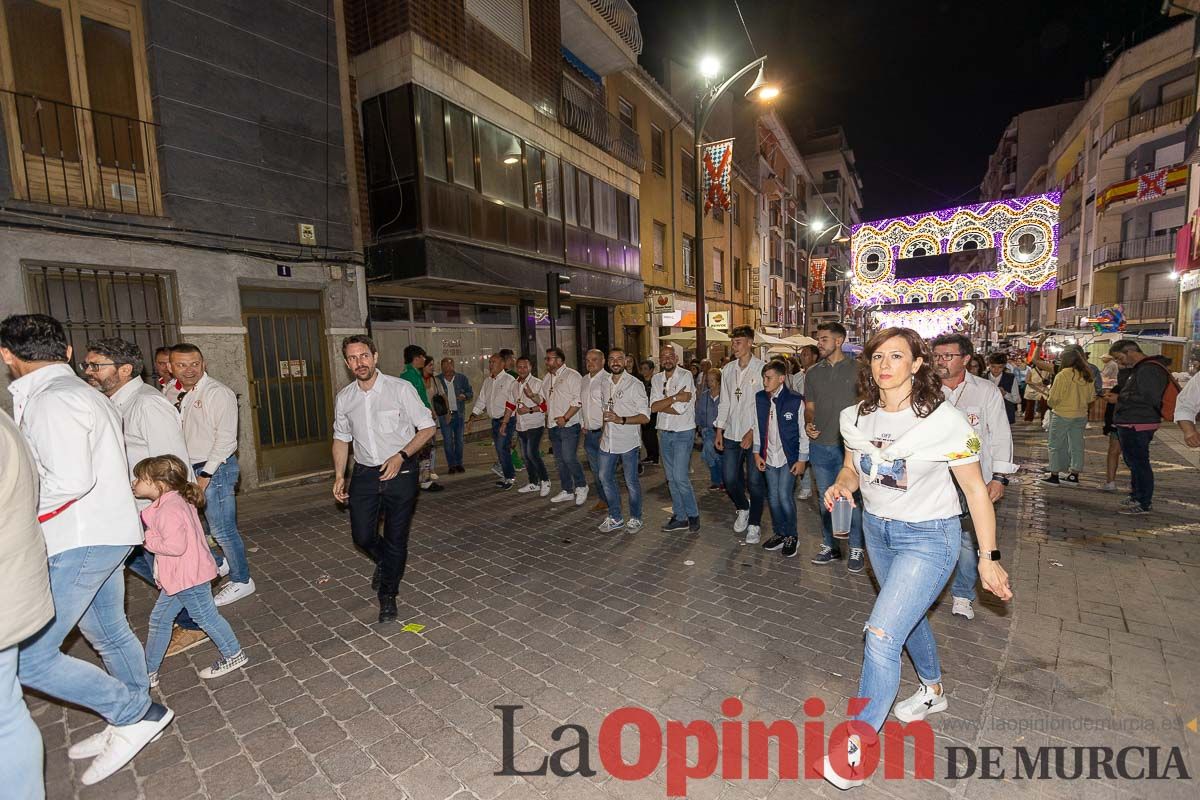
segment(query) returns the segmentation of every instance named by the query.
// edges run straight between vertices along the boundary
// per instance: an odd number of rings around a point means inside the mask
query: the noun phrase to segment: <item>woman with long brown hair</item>
[[[981,444],[965,416],[945,400],[924,340],[910,328],[891,328],[878,332],[865,346],[859,378],[859,403],[841,412],[840,425],[847,456],[835,483],[827,490],[823,499],[830,511],[839,500],[853,504],[855,491],[862,491],[863,525],[867,553],[879,585],[879,595],[865,626],[864,662],[857,696],[867,701],[851,725],[859,732],[849,738],[847,759],[825,757],[824,777],[843,790],[863,783],[860,746],[878,747],[877,735],[899,690],[901,651],[907,647],[922,685],[914,695],[895,704],[893,711],[902,722],[913,722],[947,708],[936,644],[926,615],[953,573],[961,548],[960,504],[954,482],[961,486],[974,521],[980,552],[979,574],[984,586],[1003,600],[1011,597],[1007,576],[998,562],[994,511],[978,464]]]
[[[1073,347],[1063,350],[1061,357],[1061,368],[1053,381],[1047,400],[1051,415],[1048,434],[1049,472],[1040,481],[1045,484],[1077,487],[1084,462],[1084,431],[1088,418],[1089,407],[1095,397],[1094,380],[1082,350]],[[1060,482],[1060,473],[1069,469],[1066,475]]]

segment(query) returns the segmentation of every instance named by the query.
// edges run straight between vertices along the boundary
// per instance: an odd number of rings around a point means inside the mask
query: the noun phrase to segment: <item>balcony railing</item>
[[[797,282],[797,271],[795,267],[786,267],[786,282],[795,285]]]
[[[1126,319],[1136,321],[1162,319],[1173,320],[1178,314],[1178,297],[1173,297],[1142,300],[1128,301],[1122,304]]]
[[[713,292],[717,294],[724,294],[724,285],[723,281],[714,280],[713,287]]]
[[[1075,231],[1080,227],[1082,216],[1082,208],[1080,208],[1060,223],[1060,231],[1061,235],[1066,235]]]
[[[598,98],[586,91],[573,81],[563,78],[561,82],[561,97],[559,111],[559,122],[640,173],[644,168],[644,159],[638,134],[609,111]]]
[[[776,277],[782,278],[784,273],[782,260],[778,259],[770,259],[770,275]]]
[[[1062,179],[1060,183],[1060,191],[1065,192],[1078,183],[1084,175],[1084,166],[1083,155],[1082,153],[1071,168]]]
[[[158,213],[156,180],[152,157],[154,123],[16,92],[0,90],[0,99],[11,121],[7,134],[16,138],[21,156],[17,163],[11,164],[15,197],[25,201],[133,214],[154,215]]]
[[[1176,248],[1176,237],[1172,235],[1157,236],[1109,243],[1093,251],[1092,258],[1092,269],[1098,269],[1107,263],[1139,259],[1160,259],[1174,256]]]
[[[1060,283],[1076,280],[1078,276],[1078,272],[1079,266],[1077,260],[1071,260],[1067,261],[1060,261],[1058,267],[1058,279]]]
[[[818,190],[821,194],[836,194],[840,191],[841,183],[840,179],[835,178],[835,179],[826,180],[817,184]]]
[[[1073,306],[1064,308],[1057,309],[1055,319],[1057,327],[1064,328],[1076,328],[1078,317],[1084,313],[1084,310]]]
[[[1166,125],[1187,120],[1195,110],[1195,97],[1189,94],[1116,122],[1106,132],[1099,142],[1099,152],[1102,157],[1114,145]]]

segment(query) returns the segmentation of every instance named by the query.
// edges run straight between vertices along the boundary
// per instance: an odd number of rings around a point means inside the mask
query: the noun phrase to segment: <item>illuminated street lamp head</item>
[[[764,71],[766,65],[760,65],[756,78],[751,86],[744,95],[747,97],[755,96],[759,101],[768,101],[774,99],[781,93],[777,86],[770,84],[766,81]]]
[[[810,222],[809,225],[810,230],[815,234],[822,234],[827,228],[826,224],[824,220],[817,219]]]
[[[716,57],[711,55],[707,55],[702,57],[699,63],[699,69],[702,76],[707,79],[713,79],[719,74],[720,68],[720,63]]]

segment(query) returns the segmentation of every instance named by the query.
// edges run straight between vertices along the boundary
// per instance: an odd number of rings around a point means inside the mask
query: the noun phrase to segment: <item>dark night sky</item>
[[[784,86],[779,109],[796,137],[804,127],[845,126],[864,184],[864,221],[975,201],[987,161],[1009,119],[1021,111],[1082,97],[1085,79],[1104,74],[1104,46],[1146,37],[1174,23],[1160,14],[1161,0],[1010,0],[1004,3],[964,0],[738,0],[758,54],[768,54],[768,77]],[[718,53],[724,64],[737,68],[754,57],[732,0],[634,0],[645,41],[641,64],[661,79],[660,63],[667,58],[694,64],[702,51]]]

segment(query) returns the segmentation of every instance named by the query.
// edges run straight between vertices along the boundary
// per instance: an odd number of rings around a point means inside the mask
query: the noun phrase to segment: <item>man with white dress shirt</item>
[[[144,652],[125,615],[123,565],[132,547],[143,542],[143,531],[129,481],[119,415],[108,400],[79,379],[68,363],[72,353],[62,324],[47,315],[14,315],[0,323],[0,353],[13,379],[8,388],[14,400],[14,417],[32,452],[40,480],[38,518],[45,538],[55,617],[20,646],[18,674],[22,685],[63,701],[92,710],[108,722],[106,729],[70,747],[71,759],[94,758],[81,777],[85,785],[94,784],[120,769],[171,722],[174,713],[151,700]],[[76,626],[102,659],[106,670],[62,652],[63,641]]]
[[[419,452],[434,437],[435,423],[431,413],[410,383],[377,370],[378,352],[373,340],[363,334],[344,338],[341,352],[355,380],[336,394],[332,448],[335,476],[333,495],[338,502],[348,503],[353,541],[377,563],[372,583],[380,604],[379,623],[393,622],[398,616],[396,597],[405,572],[409,532],[419,493]],[[351,443],[354,450],[355,464],[348,491],[345,478]],[[383,520],[382,537],[378,535],[381,516]]]
[[[548,406],[547,419],[550,440],[560,481],[561,491],[550,499],[554,503],[568,502],[573,499],[576,506],[583,505],[588,495],[588,486],[578,454],[581,427],[582,379],[578,372],[565,365],[565,354],[560,347],[546,349],[545,358],[547,373],[543,383],[543,389]]]
[[[598,528],[603,532],[610,532],[624,527],[632,533],[642,529],[642,496],[637,467],[641,444],[641,425],[648,422],[650,412],[647,392],[641,379],[625,371],[626,357],[622,348],[612,348],[608,361],[611,378],[603,381],[601,399],[603,411],[604,429],[601,439],[600,467],[602,488],[608,508],[607,517]],[[630,497],[630,517],[628,521],[623,520],[620,490],[616,482],[617,462],[621,463]]]
[[[223,606],[253,594],[256,587],[249,573],[244,543],[237,526],[235,491],[240,469],[236,453],[238,445],[238,405],[236,395],[229,387],[207,374],[205,360],[199,347],[189,343],[173,345],[171,355],[172,371],[180,383],[180,391],[175,403],[180,412],[185,442],[197,484],[205,493],[205,514],[211,534],[218,544],[228,565],[229,581],[215,594],[214,601],[217,606]]]
[[[592,486],[598,499],[591,511],[606,511],[607,505],[600,483],[600,443],[603,431],[603,411],[601,397],[603,381],[609,377],[605,369],[605,354],[600,349],[590,349],[585,356],[587,375],[581,377],[581,425],[584,430],[584,449],[593,478]]]
[[[532,374],[532,362],[528,357],[522,356],[516,360],[517,381],[513,384],[513,393],[508,405],[514,419],[510,419],[509,424],[515,425],[523,459],[528,471],[529,483],[517,492],[524,493],[538,492],[541,497],[548,496],[551,488],[546,467],[540,451],[542,437],[545,433],[547,404],[543,393],[543,382]]]
[[[501,472],[501,479],[495,484],[497,488],[504,490],[513,487],[515,479],[515,472],[510,453],[515,428],[506,424],[511,416],[511,411],[508,407],[508,400],[511,396],[515,378],[504,370],[505,359],[500,354],[492,354],[489,359],[489,376],[484,380],[471,413],[472,417],[487,414],[491,421],[491,436]]]
[[[156,349],[154,358],[155,374],[154,387],[160,391],[170,404],[174,405],[182,385],[174,376],[171,368],[170,359],[171,347],[163,346]],[[183,463],[189,463],[186,458]]]
[[[690,371],[678,368],[678,357],[672,345],[664,342],[660,351],[661,370],[651,378],[650,411],[657,414],[656,425],[660,441],[659,449],[672,501],[672,516],[662,527],[663,531],[699,530],[699,511],[690,478],[689,470],[695,437],[695,410],[696,394],[693,377]]]
[[[992,502],[996,503],[1003,497],[1010,475],[1019,469],[1013,461],[1013,443],[1004,395],[995,390],[995,384],[986,377],[976,377],[965,369],[975,350],[969,338],[961,334],[945,334],[931,341],[935,369],[942,383],[942,390],[948,401],[964,414],[981,441],[980,466]],[[960,554],[952,585],[952,613],[974,619],[973,607],[978,579],[978,550],[974,535],[974,528],[964,503]]]
[[[1200,420],[1200,374],[1191,376],[1177,397],[1173,422],[1177,423],[1184,437],[1184,441],[1187,446],[1193,448],[1200,448],[1200,433],[1197,429],[1196,423]]]
[[[754,449],[754,428],[757,415],[755,395],[763,389],[762,378],[763,361],[752,354],[754,330],[747,326],[739,326],[731,332],[731,347],[734,358],[722,367],[721,395],[717,412],[715,446],[722,454],[725,489],[735,508],[734,533],[746,532],[746,543],[753,544],[760,542],[760,526],[766,491],[764,475],[752,464]],[[746,496],[747,486],[749,491],[748,501]]]

